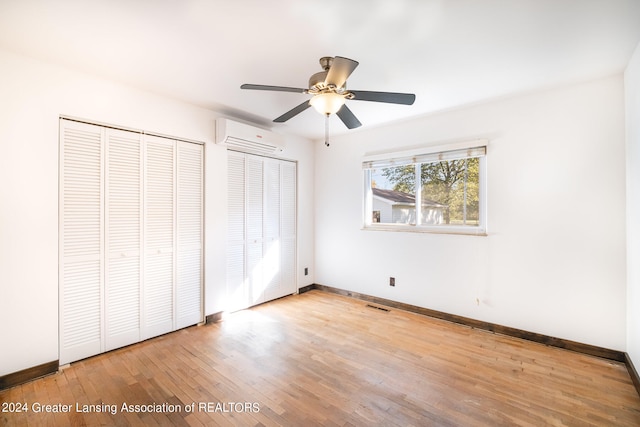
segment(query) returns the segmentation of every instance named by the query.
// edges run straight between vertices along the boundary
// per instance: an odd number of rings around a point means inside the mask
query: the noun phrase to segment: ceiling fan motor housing
[[[309,80],[309,92],[313,94],[314,93],[330,92],[341,93],[346,90],[346,81],[339,87],[326,83],[327,77],[330,69],[334,61],[334,57],[327,56],[320,58],[319,62],[324,71],[319,72],[312,75]]]
[[[314,91],[319,91],[325,87],[325,81],[328,71],[323,71],[314,74],[310,77],[309,82],[309,90]]]

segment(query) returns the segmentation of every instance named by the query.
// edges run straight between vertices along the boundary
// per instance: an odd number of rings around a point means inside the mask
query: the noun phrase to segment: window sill
[[[405,232],[435,234],[448,234],[459,235],[482,236],[488,236],[488,234],[484,228],[478,227],[470,227],[466,228],[455,226],[423,226],[384,224],[378,224],[374,225],[364,225],[361,230],[368,231],[380,231]]]

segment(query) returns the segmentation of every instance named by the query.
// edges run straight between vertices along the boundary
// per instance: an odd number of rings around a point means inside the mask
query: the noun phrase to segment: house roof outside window
[[[401,205],[415,205],[415,196],[410,194],[398,191],[393,190],[376,188],[372,188],[372,192],[373,196],[382,199],[392,204]],[[432,200],[423,198],[422,201],[422,206],[425,206],[433,208],[446,208],[447,206]]]

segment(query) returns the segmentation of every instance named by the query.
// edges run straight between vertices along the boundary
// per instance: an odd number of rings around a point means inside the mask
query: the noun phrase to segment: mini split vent
[[[229,149],[243,152],[266,155],[273,155],[282,152],[285,146],[283,136],[278,134],[241,123],[221,118],[216,121],[216,143],[225,146]]]

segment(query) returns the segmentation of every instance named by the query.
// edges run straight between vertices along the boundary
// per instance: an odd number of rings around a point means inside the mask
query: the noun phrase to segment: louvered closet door
[[[202,175],[203,151],[202,146],[184,142],[178,142],[177,149],[178,160],[177,187],[177,251],[176,313],[177,329],[202,322],[202,261],[203,185]]]
[[[296,229],[296,196],[297,192],[296,185],[297,180],[296,163],[292,162],[284,161],[280,165],[280,226],[280,277],[276,287],[270,288],[266,296],[267,299],[274,299],[297,292],[296,278]]]
[[[247,155],[246,160],[246,191],[247,195],[246,204],[246,223],[247,231],[246,254],[246,266],[248,277],[248,283],[249,305],[253,305],[264,301],[262,298],[264,289],[262,256],[263,252],[263,207],[263,159],[260,157]]]
[[[59,250],[60,362],[64,364],[194,324],[202,322],[203,188],[203,146],[70,121],[62,119],[60,123],[60,243]]]
[[[144,236],[145,252],[143,282],[142,338],[144,339],[172,331],[174,322],[174,273],[175,263],[174,244],[176,236],[175,187],[175,142],[167,139],[145,135],[144,139],[145,157],[145,216]]]
[[[227,303],[229,310],[236,310],[250,306],[248,287],[245,282],[245,243],[246,239],[245,226],[245,208],[246,204],[245,177],[246,170],[245,165],[245,154],[228,151],[228,168],[227,172],[228,182],[228,195],[227,205],[228,209],[227,250]]]
[[[140,316],[141,256],[142,234],[141,224],[142,218],[142,177],[141,134],[110,129],[106,129],[106,150],[105,201],[106,225],[105,232],[106,254],[105,289],[105,335],[106,351],[140,341]]]
[[[103,351],[102,341],[103,269],[103,218],[102,214],[103,180],[102,165],[103,149],[103,129],[97,126],[61,121],[60,128],[60,160],[61,164],[59,216],[60,226],[59,250],[60,330],[60,363],[65,364]]]
[[[266,301],[282,297],[296,292],[296,178],[296,166],[295,162],[267,160],[269,166],[265,165],[265,202],[268,217],[265,221],[265,266],[269,266],[264,276],[267,281],[263,297]]]
[[[264,286],[263,293],[261,300],[265,301],[275,298],[271,295],[277,295],[281,284],[281,270],[280,272],[281,262],[280,217],[281,189],[280,174],[280,161],[273,159],[268,159],[264,158],[264,224],[262,273]]]
[[[296,292],[296,164],[292,162],[229,151],[228,156],[228,240],[227,263],[227,292],[230,310],[258,304]]]

